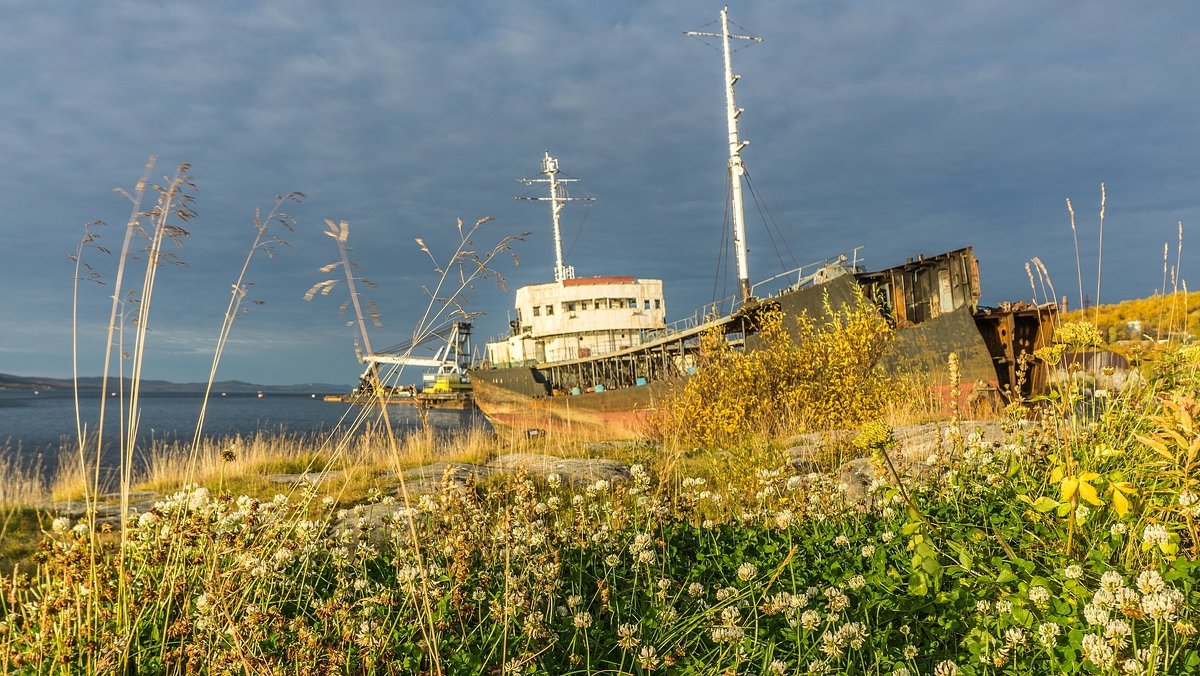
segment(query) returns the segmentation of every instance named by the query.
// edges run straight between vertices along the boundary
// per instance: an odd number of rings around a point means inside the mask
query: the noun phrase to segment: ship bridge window
[[[654,309],[661,309],[661,300],[659,299],[655,299],[654,302]]]
[[[532,315],[536,317],[536,316],[540,316],[540,306],[533,306],[532,311]]]
[[[576,309],[576,303],[572,302],[564,302],[563,305],[565,310],[569,312],[574,312]]]
[[[644,310],[650,310],[651,308],[651,301],[647,299],[647,300],[644,301]]]
[[[627,298],[626,301],[626,307],[633,309],[637,308],[637,298]]]
[[[580,306],[581,310],[588,310],[589,308],[589,301],[585,300],[581,300],[583,301],[580,301]]]
[[[546,315],[550,316],[554,314],[554,306],[552,305],[545,305]]]

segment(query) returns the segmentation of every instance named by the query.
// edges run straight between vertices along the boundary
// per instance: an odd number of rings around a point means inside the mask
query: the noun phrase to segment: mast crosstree
[[[578,181],[579,179],[558,177],[559,172],[558,161],[546,151],[542,163],[542,173],[547,178],[531,178],[517,179],[528,186],[537,183],[549,183],[549,197],[519,196],[515,199],[533,201],[549,201],[551,205],[556,260],[555,271],[555,281],[574,279],[575,275],[573,266],[564,266],[560,226],[560,214],[566,203],[572,201],[596,201],[592,196],[570,196],[563,184]]]
[[[744,109],[736,107],[734,86],[741,77],[732,73],[730,40],[735,39],[762,42],[763,38],[755,36],[729,34],[728,6],[720,11],[721,33],[685,31],[684,35],[694,37],[708,37],[721,38],[723,51],[729,151],[728,172],[731,191],[731,207],[734,229],[733,239],[741,298],[743,302],[751,296],[742,191],[742,178],[745,172],[740,152],[750,142],[739,139],[737,121]]]

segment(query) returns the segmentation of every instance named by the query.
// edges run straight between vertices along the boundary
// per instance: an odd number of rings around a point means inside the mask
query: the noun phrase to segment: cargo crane
[[[472,326],[471,322],[454,322],[448,329],[432,332],[426,336],[389,347],[377,352],[362,355],[359,360],[367,365],[349,400],[360,402],[376,397],[375,385],[390,379],[380,375],[378,367],[382,365],[419,367],[424,369],[420,390],[412,385],[384,385],[384,399],[389,403],[405,403],[438,408],[474,408],[468,371],[472,360],[470,338]],[[443,341],[432,357],[413,356],[413,350],[438,341]]]

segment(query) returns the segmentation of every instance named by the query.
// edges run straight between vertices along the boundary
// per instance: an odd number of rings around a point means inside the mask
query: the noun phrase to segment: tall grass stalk
[[[388,368],[386,376],[381,377],[377,363],[370,360],[373,352],[356,280],[355,267],[349,256],[349,224],[344,221],[337,223],[327,219],[325,234],[335,240],[340,259],[321,268],[322,273],[341,268],[355,319],[357,330],[356,342],[360,341],[365,353],[363,359],[368,365],[366,373],[400,480],[400,494],[406,504],[412,504],[412,499],[401,469],[403,459],[399,443],[388,414],[389,398],[387,385],[400,379],[404,371],[403,364],[415,347],[457,319],[470,319],[474,315],[467,310],[465,294],[481,281],[491,279],[503,288],[504,276],[492,266],[494,259],[511,249],[513,243],[524,238],[525,234],[505,237],[489,250],[479,250],[472,238],[490,218],[482,218],[466,230],[461,219],[457,219],[458,245],[448,261],[440,262],[421,238],[416,238],[417,245],[431,260],[438,277],[433,289],[423,287],[429,300],[414,327],[410,347]],[[439,650],[433,609],[429,602],[430,581],[421,540],[414,519],[409,516],[407,528],[423,591],[424,607],[421,616],[421,630],[433,670],[439,674],[444,670]],[[313,285],[304,296],[309,301],[318,294],[327,296],[338,281],[334,279],[327,279]],[[422,429],[428,444],[432,444],[432,433],[426,416],[422,416]],[[370,317],[377,328],[381,323],[372,308]]]
[[[193,439],[193,447],[198,447],[201,440],[210,396],[220,362],[235,321],[246,309],[244,305],[249,286],[246,279],[250,264],[255,254],[261,251],[270,258],[274,256],[275,249],[281,246],[286,247],[291,245],[270,231],[270,226],[276,223],[289,232],[293,231],[294,221],[291,216],[280,210],[288,202],[299,202],[305,197],[302,193],[292,192],[275,198],[274,205],[264,217],[260,209],[256,209],[252,224],[255,231],[255,236],[247,253],[237,278],[232,286],[230,298],[218,336]]]

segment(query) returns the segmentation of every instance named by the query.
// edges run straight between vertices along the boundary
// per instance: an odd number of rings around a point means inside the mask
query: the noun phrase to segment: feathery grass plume
[[[1178,277],[1181,276],[1181,257],[1183,237],[1182,221],[1178,221],[1178,234],[1176,258],[1176,263],[1172,271],[1172,298],[1170,310],[1170,315],[1168,323],[1168,334],[1173,334],[1176,330],[1175,320],[1176,316],[1176,301],[1179,296],[1179,284]],[[1186,334],[1186,296],[1184,297],[1185,305],[1181,332]]]
[[[349,257],[349,225],[344,220],[337,224],[326,219],[326,234],[338,243],[339,261],[322,267],[321,272],[328,273],[340,267],[343,272],[358,331],[358,338],[366,352],[360,358],[368,364],[365,374],[381,423],[385,430],[395,465],[399,469],[403,458],[388,412],[389,385],[401,379],[405,359],[410,358],[412,349],[459,319],[471,319],[480,314],[467,309],[467,297],[481,281],[490,280],[504,289],[506,279],[493,265],[498,255],[511,254],[514,264],[520,262],[511,250],[513,244],[524,239],[529,233],[502,237],[492,248],[481,248],[473,239],[484,225],[493,219],[486,216],[467,229],[460,218],[456,223],[458,242],[454,252],[444,261],[439,261],[422,238],[415,238],[418,248],[429,257],[438,276],[436,285],[422,287],[428,299],[421,316],[414,326],[412,340],[404,354],[391,361],[385,374],[380,374],[371,345],[353,271],[355,267]],[[425,556],[415,525],[409,518],[409,544],[416,559],[422,589],[426,590],[426,601],[420,626],[425,645],[432,647],[429,654],[433,669],[439,673],[442,669],[441,656],[438,652],[433,608],[428,605],[428,593],[432,584],[423,561]],[[305,300],[312,300],[317,294],[328,296],[339,282],[335,279],[325,279],[314,284],[304,295]],[[400,493],[406,504],[412,502],[406,482],[400,471]],[[429,443],[433,441],[427,415],[421,415],[422,427]],[[380,326],[377,314],[372,310],[371,317],[376,326]]]
[[[272,207],[264,217],[261,208],[256,208],[252,223],[255,234],[238,275],[232,286],[230,298],[218,336],[193,438],[193,446],[198,447],[202,434],[212,387],[215,380],[219,364],[235,320],[250,309],[244,303],[251,284],[246,282],[248,270],[255,253],[261,251],[269,258],[273,258],[277,248],[291,245],[272,231],[270,226],[277,225],[288,233],[294,230],[294,219],[281,209],[288,203],[300,203],[304,198],[303,193],[292,192],[276,196]]]
[[[1104,223],[1106,203],[1106,193],[1105,184],[1101,181],[1100,188],[1099,229],[1098,236],[1097,269],[1096,296],[1094,300],[1094,305],[1098,307],[1101,302],[1102,257],[1103,253],[1103,245]]]
[[[1066,197],[1066,206],[1069,213],[1070,225],[1074,242],[1074,247],[1077,271],[1078,288],[1079,296],[1079,306],[1082,310],[1084,304],[1083,297],[1083,288],[1081,268],[1081,261],[1078,238],[1075,220],[1075,213],[1070,198]]]

